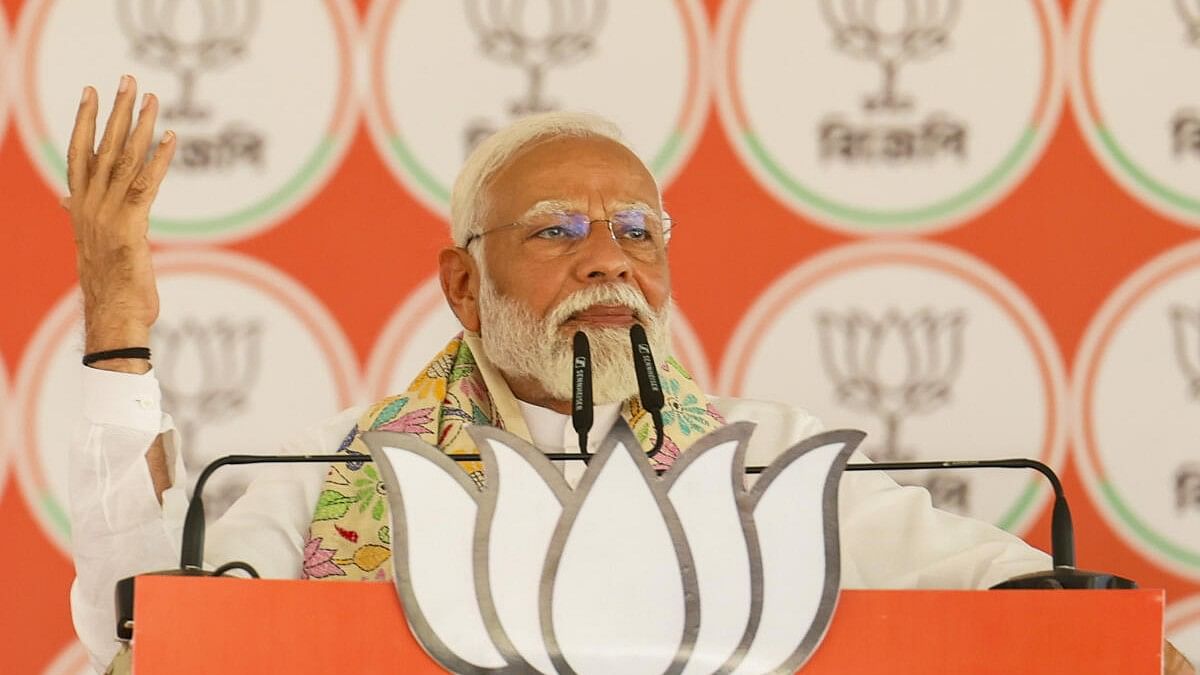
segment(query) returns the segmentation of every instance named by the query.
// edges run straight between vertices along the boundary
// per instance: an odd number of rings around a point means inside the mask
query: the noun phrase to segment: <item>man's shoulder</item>
[[[755,421],[756,416],[764,421],[787,420],[816,420],[815,416],[803,407],[788,403],[740,397],[709,395],[709,402],[729,421]]]
[[[709,402],[720,412],[727,422],[748,421],[756,425],[751,438],[747,459],[747,463],[766,463],[788,447],[799,441],[821,432],[824,428],[820,420],[803,407],[788,403],[736,397],[709,396]]]
[[[341,410],[334,415],[303,428],[296,430],[284,441],[282,451],[286,454],[322,454],[331,453],[342,447],[348,436],[357,429],[357,423],[368,408],[364,403]]]

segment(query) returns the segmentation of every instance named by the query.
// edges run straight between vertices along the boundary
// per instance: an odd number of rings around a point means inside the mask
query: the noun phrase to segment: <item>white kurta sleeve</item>
[[[189,500],[186,464],[169,416],[161,410],[159,385],[153,373],[135,375],[82,367],[83,416],[70,451],[69,472],[72,549],[77,574],[71,589],[72,614],[77,634],[91,655],[93,665],[101,672],[116,651],[114,589],[119,578],[178,567],[182,524]],[[243,493],[221,516],[208,520],[205,555],[207,565],[239,560],[251,563],[264,577],[295,578],[300,575],[303,542],[328,464],[279,465],[262,471],[247,482]],[[301,454],[332,453],[351,429],[361,410],[351,409],[287,441],[282,448],[262,451]],[[166,433],[164,440],[173,486],[165,491],[159,505],[144,457],[157,435]]]
[[[159,386],[153,374],[133,375],[82,367],[83,417],[72,444],[68,472],[72,551],[77,575],[71,589],[72,616],[78,636],[91,654],[93,665],[102,668],[117,650],[115,635],[114,585],[120,578],[177,564],[177,546],[169,524],[164,520],[144,458],[155,437],[171,428],[170,420],[161,412]]]
[[[984,522],[933,508],[928,492],[922,487],[900,486],[882,472],[848,472],[842,478],[839,493],[839,525],[842,571],[841,585],[845,588],[985,588],[1018,575],[1051,568],[1051,557],[1015,536]],[[821,423],[805,410],[781,404],[743,399],[713,398],[713,402],[729,421],[747,420],[757,424],[747,455],[748,464],[767,464],[784,449],[823,430]],[[849,460],[855,464],[871,461],[858,451]]]
[[[329,463],[299,463],[295,464],[272,464],[235,467],[250,475],[243,494],[218,518],[210,518],[206,531],[205,562],[209,568],[233,561],[248,562],[264,578],[300,578],[302,569],[304,545],[322,485],[329,471]],[[292,435],[279,448],[264,450],[264,454],[330,454],[335,452],[360,418],[362,409],[357,407],[345,410],[316,426]],[[187,500],[180,500],[181,518],[186,512]]]
[[[933,508],[927,489],[914,486],[899,486],[883,472],[857,472],[844,474],[839,495],[839,515],[842,535],[843,587],[884,588],[939,588],[982,589],[1021,574],[1052,568],[1050,557],[1017,537],[988,523]],[[856,463],[870,462],[860,452],[850,459]]]

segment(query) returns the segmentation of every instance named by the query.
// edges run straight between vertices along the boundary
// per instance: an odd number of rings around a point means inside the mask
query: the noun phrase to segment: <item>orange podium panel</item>
[[[1164,595],[1160,590],[1102,591],[881,591],[843,590],[825,639],[802,670],[805,675],[881,672],[897,675],[945,673],[1048,675],[1074,672],[1155,675],[1161,673]],[[212,673],[444,673],[411,635],[392,584],[165,577],[139,577],[135,615],[134,668],[139,673],[205,674]]]

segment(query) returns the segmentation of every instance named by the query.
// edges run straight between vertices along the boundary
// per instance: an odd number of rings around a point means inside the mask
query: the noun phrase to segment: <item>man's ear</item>
[[[480,332],[480,321],[478,305],[479,277],[480,272],[473,257],[464,249],[456,247],[447,247],[439,252],[439,275],[442,289],[449,306],[465,329],[476,333]]]

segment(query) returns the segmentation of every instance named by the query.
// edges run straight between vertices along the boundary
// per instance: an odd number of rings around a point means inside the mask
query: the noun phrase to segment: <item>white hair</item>
[[[450,202],[451,236],[456,246],[464,246],[470,237],[483,231],[483,223],[489,205],[486,201],[487,182],[507,164],[533,145],[554,138],[567,137],[608,139],[621,145],[635,155],[616,124],[596,114],[581,112],[554,111],[524,117],[487,138],[475,148],[465,162],[453,186]]]

